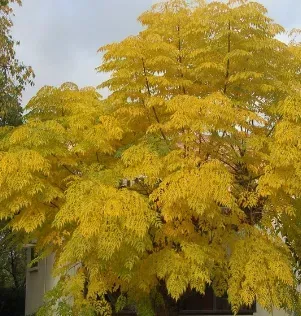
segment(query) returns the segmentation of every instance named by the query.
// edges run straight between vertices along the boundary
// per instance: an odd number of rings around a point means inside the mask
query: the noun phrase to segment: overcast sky
[[[101,46],[112,42],[119,41],[128,36],[139,32],[140,26],[137,21],[137,17],[154,3],[154,0],[31,0],[23,0],[23,6],[15,8],[13,35],[16,40],[20,40],[21,44],[18,48],[17,53],[18,58],[26,64],[32,66],[36,75],[34,87],[28,87],[23,96],[23,106],[43,85],[58,85],[66,81],[72,81],[80,86],[97,85],[104,79],[103,75],[96,73],[95,68],[101,63],[101,57],[96,50]],[[268,8],[270,16],[288,29],[301,27],[301,0],[262,0],[261,2]]]

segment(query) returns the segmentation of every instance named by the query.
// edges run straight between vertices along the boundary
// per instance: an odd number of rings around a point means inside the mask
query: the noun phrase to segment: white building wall
[[[54,261],[54,254],[44,259],[39,262],[37,267],[28,268],[26,274],[26,286],[25,309],[25,315],[30,315],[34,313],[42,306],[43,302],[44,294],[48,291],[52,289],[56,283],[56,279],[52,277],[52,269]],[[28,264],[31,260],[30,255],[30,247],[27,250],[27,260]]]
[[[288,316],[288,314],[284,312],[286,311],[280,310],[281,311],[277,310],[275,310],[274,309],[273,314],[270,314],[261,308],[260,305],[257,304],[256,308],[257,310],[257,312],[252,315],[257,316],[271,316],[269,315],[276,316]]]

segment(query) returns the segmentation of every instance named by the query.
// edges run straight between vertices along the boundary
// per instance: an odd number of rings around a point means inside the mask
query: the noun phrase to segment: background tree
[[[14,40],[11,35],[11,29],[13,25],[11,18],[12,12],[11,4],[14,3],[21,5],[21,0],[2,0],[0,3],[0,126],[9,125],[19,125],[22,121],[22,114],[23,110],[21,106],[21,100],[22,92],[27,84],[33,84],[33,72],[31,68],[26,66],[16,58],[15,47],[20,44]]]
[[[26,263],[25,252],[21,245],[16,247],[16,244],[19,244],[17,240],[14,240],[13,236],[10,231],[5,231],[5,225],[6,224],[2,223],[1,228],[0,244],[1,250],[0,264],[1,268],[0,281],[1,287],[6,288],[13,288],[17,290],[24,288],[25,284],[25,277]],[[15,235],[15,239],[18,237]],[[21,247],[21,249],[18,248]]]
[[[24,314],[25,300],[25,282],[26,262],[25,251],[21,242],[20,236],[17,234],[12,234],[11,229],[5,229],[5,222],[1,222],[0,245],[0,315],[12,315],[19,316]]]
[[[15,48],[19,43],[14,40],[11,35],[11,29],[13,25],[11,18],[13,13],[11,6],[12,2],[21,5],[21,1],[16,1],[2,0],[0,3],[0,122],[1,134],[7,130],[7,125],[16,126],[21,124],[23,119],[22,116],[23,109],[21,106],[21,100],[22,92],[27,84],[33,84],[32,80],[34,75],[32,69],[23,65],[16,57]],[[0,285],[1,289],[0,302],[0,313],[4,314],[17,315],[24,313],[25,279],[25,271],[26,261],[24,249],[22,249],[22,244],[16,245],[16,239],[14,243],[11,237],[11,229],[6,228],[6,221],[0,221]]]
[[[300,45],[296,42],[286,45],[275,37],[285,30],[267,16],[265,8],[258,3],[246,1],[213,2],[172,0],[155,6],[138,18],[145,28],[138,35],[101,48],[104,55],[99,71],[110,72],[112,77],[100,86],[110,88],[111,95],[103,101],[94,89],[80,89],[70,82],[58,88],[45,87],[28,103],[27,124],[2,134],[0,164],[0,217],[8,219],[13,230],[28,232],[27,238],[37,239],[41,256],[56,252],[56,274],[62,276],[58,286],[50,293],[41,314],[53,313],[53,307],[62,315],[110,314],[134,303],[140,315],[172,313],[178,299],[191,289],[203,293],[209,284],[218,296],[226,293],[235,313],[244,305],[250,306],[255,300],[266,309],[281,308],[294,311],[299,303],[298,284],[300,217],[301,164],[299,135],[300,123]],[[68,307],[68,299],[71,295],[73,304]]]

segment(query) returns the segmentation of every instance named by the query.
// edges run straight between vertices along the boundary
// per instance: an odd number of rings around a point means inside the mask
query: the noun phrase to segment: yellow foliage
[[[77,315],[93,311],[108,316],[114,309],[115,301],[134,303],[142,310],[141,315],[148,315],[153,293],[167,294],[177,301],[189,288],[204,293],[207,286],[211,285],[218,296],[227,293],[235,314],[244,305],[252,305],[255,300],[268,310],[281,307],[292,311],[299,298],[296,292],[301,254],[301,177],[300,46],[296,41],[287,46],[275,37],[284,30],[269,17],[262,5],[249,1],[216,2],[172,0],[155,5],[138,18],[144,28],[139,34],[100,48],[104,57],[98,71],[110,73],[110,78],[99,85],[110,90],[109,96],[103,100],[94,88],[79,89],[74,83],[66,83],[59,87],[43,87],[27,106],[26,124],[14,129],[4,128],[0,132],[0,219],[10,219],[9,225],[15,230],[24,231],[38,242],[38,249],[45,254],[53,251],[56,255],[55,273],[61,277],[53,303],[64,296],[73,298],[72,314]]]

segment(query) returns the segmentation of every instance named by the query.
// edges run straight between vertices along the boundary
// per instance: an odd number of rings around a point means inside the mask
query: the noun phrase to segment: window
[[[195,291],[190,290],[185,293],[182,298],[179,302],[179,314],[192,315],[232,315],[231,308],[230,304],[229,304],[226,296],[222,297],[217,297],[214,293],[212,288],[208,287],[206,290],[205,295],[201,295]],[[252,315],[255,311],[255,304],[251,308],[245,307],[240,310],[239,315]]]
[[[175,314],[180,315],[178,316],[185,315],[233,315],[230,304],[228,302],[227,296],[221,297],[217,297],[214,293],[212,288],[208,287],[206,290],[204,296],[192,290],[188,290],[176,304],[176,308],[177,312]],[[250,308],[246,307],[241,309],[238,315],[253,315],[254,312],[256,312],[256,303]],[[135,308],[126,308],[121,312],[117,315],[128,316],[132,316],[136,315]]]
[[[37,258],[36,251],[35,253],[35,249],[34,247],[30,247],[28,248],[29,254],[29,264],[35,259]],[[30,272],[37,271],[38,269],[38,261],[34,262],[31,266],[30,264],[29,270]]]

